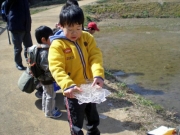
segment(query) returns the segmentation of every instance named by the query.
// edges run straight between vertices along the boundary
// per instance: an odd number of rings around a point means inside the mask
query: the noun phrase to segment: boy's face
[[[89,29],[89,33],[94,34],[95,32],[95,30],[93,29]]]
[[[50,46],[51,45],[49,37],[47,40],[43,37],[41,40],[43,44],[46,44]]]
[[[79,37],[80,39],[80,37],[82,33],[82,23],[81,25],[77,24],[75,24],[71,26],[66,25],[63,27],[60,28],[63,30],[63,31],[66,37],[67,38],[72,41],[76,41]]]
[[[51,43],[49,37],[46,42],[46,45],[47,43],[50,47]]]

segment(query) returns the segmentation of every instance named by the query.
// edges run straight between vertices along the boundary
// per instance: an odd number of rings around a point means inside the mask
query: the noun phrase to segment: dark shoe
[[[16,65],[16,68],[19,70],[27,70],[25,69],[27,68],[22,65]]]
[[[43,93],[43,89],[41,85],[40,87],[36,88],[37,91],[41,93]]]
[[[35,94],[36,97],[40,99],[42,99],[43,91],[42,85],[41,87],[37,88],[36,87],[37,92]]]
[[[42,99],[42,92],[38,91],[35,93],[35,96],[40,99]]]

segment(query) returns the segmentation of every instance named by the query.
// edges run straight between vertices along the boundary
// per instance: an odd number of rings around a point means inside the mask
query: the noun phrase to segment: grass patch
[[[119,92],[118,90],[117,96],[118,98],[122,98],[126,96],[126,93],[124,91],[120,90]]]
[[[162,4],[157,2],[137,3],[139,2],[133,3],[123,3],[123,1],[119,2],[110,0],[103,0],[99,1],[98,0],[98,4],[91,5],[87,5],[83,7],[83,10],[86,14],[87,15],[95,20],[100,20],[104,18],[112,19],[127,18],[150,18],[148,17],[157,18],[175,18],[180,17],[180,2],[165,2]]]
[[[30,8],[40,7],[54,5],[63,4],[67,1],[65,0],[55,0],[51,1],[43,1],[33,5],[32,4]]]
[[[42,9],[30,9],[30,14],[32,15],[33,14],[37,14],[35,13],[41,12],[47,10],[48,10],[48,8],[44,8]]]
[[[112,73],[108,70],[105,69],[105,78],[108,80],[114,78],[115,78]]]
[[[152,107],[154,109],[155,109],[156,112],[159,113],[164,111],[163,107],[159,105],[154,103],[150,100],[146,99],[145,98],[141,96],[136,94],[137,101],[141,104],[145,106]]]
[[[100,4],[103,3],[107,3],[109,1],[107,0],[100,0],[96,2]]]
[[[30,13],[32,14],[36,14],[36,13],[44,11],[58,6],[61,4],[63,4],[67,1],[65,0],[60,0],[62,1],[56,0],[52,1],[46,1],[40,2],[36,4],[30,6]]]

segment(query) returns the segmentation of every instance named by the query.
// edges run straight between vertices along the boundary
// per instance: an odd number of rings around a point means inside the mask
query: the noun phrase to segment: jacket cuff
[[[98,76],[94,77],[95,78],[99,78],[103,80],[104,82],[104,79],[102,77]]]
[[[71,88],[73,88],[77,85],[72,85],[74,86],[71,86],[65,89],[64,91],[65,91]]]

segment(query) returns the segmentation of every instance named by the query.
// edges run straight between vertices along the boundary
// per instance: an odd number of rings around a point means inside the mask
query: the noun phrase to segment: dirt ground
[[[0,62],[2,66],[0,68],[1,69],[0,74],[0,100],[1,104],[0,115],[0,134],[3,135],[65,135],[69,135],[69,126],[66,117],[66,111],[63,104],[63,97],[61,91],[57,91],[56,101],[57,105],[61,110],[63,112],[63,116],[59,119],[55,120],[45,118],[41,110],[41,100],[36,98],[33,93],[31,94],[22,93],[17,87],[17,81],[22,72],[16,70],[15,66],[13,62],[13,46],[8,44],[8,40],[6,31],[0,37]],[[106,99],[108,100],[102,103],[97,106],[99,113],[101,122],[99,126],[102,135],[145,135],[147,131],[151,130],[162,125],[173,127],[178,126],[178,123],[174,122],[171,113],[165,115],[160,115],[155,112],[151,107],[145,106],[139,103],[138,96],[130,90],[126,89],[124,91],[118,86],[119,82],[112,78],[105,81],[105,88],[111,91],[113,93]],[[34,31],[38,26],[43,25],[47,25],[53,28],[58,19],[57,18],[61,6],[49,10],[33,15],[32,16],[32,34],[33,42],[36,43],[34,36]],[[80,5],[88,4],[91,3],[87,0],[82,0],[84,1],[79,1]],[[122,91],[124,96],[119,97],[117,93]],[[99,25],[100,26],[104,25],[102,21]],[[94,38],[98,38],[98,34],[96,34]],[[86,133],[85,126],[84,125],[83,129]],[[92,2],[96,0],[90,1]]]

